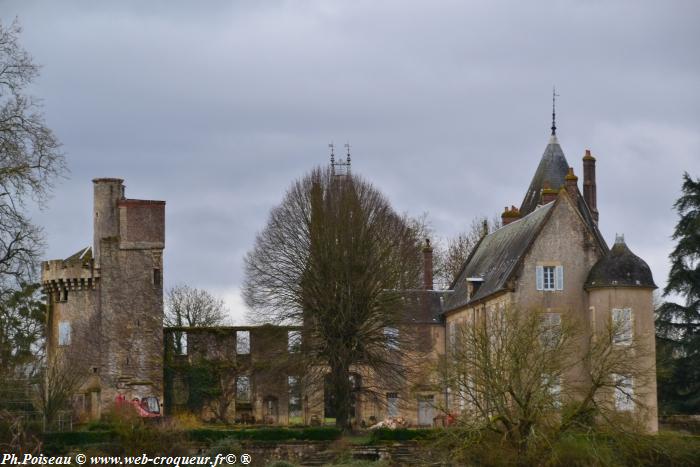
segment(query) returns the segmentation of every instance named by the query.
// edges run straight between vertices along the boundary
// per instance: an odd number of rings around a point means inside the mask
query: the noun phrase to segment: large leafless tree
[[[352,378],[353,371],[371,369],[377,377],[395,382],[406,375],[393,349],[402,348],[406,333],[398,332],[404,322],[401,290],[419,287],[421,269],[420,242],[407,219],[395,213],[384,196],[369,183],[359,177],[348,175],[338,176],[329,170],[317,169],[292,185],[281,204],[272,210],[266,227],[257,237],[255,246],[246,257],[245,301],[253,310],[250,317],[253,321],[303,326],[299,360],[304,362],[307,384],[325,385],[333,396],[330,403],[336,416],[336,425],[345,428],[351,415],[349,411],[356,382]]]
[[[39,68],[18,42],[21,29],[17,21],[7,26],[0,25],[0,284],[6,285],[16,279],[26,280],[32,276],[42,247],[41,229],[32,224],[25,211],[26,204],[31,198],[41,204],[45,201],[54,180],[65,172],[65,164],[57,138],[46,125],[38,101],[26,93],[26,89],[37,76]]]
[[[167,326],[214,326],[224,324],[228,316],[228,312],[223,300],[217,298],[207,291],[202,289],[194,288],[187,285],[178,285],[171,288],[166,292],[164,324]]]

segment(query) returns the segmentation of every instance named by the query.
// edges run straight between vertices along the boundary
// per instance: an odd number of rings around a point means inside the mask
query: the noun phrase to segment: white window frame
[[[536,267],[536,289],[544,291],[562,291],[564,288],[563,265],[541,265]]]
[[[614,392],[614,400],[615,410],[622,412],[629,412],[633,411],[635,407],[634,396],[634,380],[632,376],[613,374],[612,377],[615,385]]]
[[[633,314],[631,308],[613,308],[611,312],[612,325],[614,333],[612,337],[613,343],[614,345],[628,346],[632,344],[633,338]]]
[[[69,346],[71,343],[71,337],[72,330],[70,321],[59,321],[58,326],[58,346]]]

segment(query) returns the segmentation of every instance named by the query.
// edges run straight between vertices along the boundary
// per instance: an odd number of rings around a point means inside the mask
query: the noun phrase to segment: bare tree
[[[436,281],[445,288],[449,288],[452,283],[456,280],[470,254],[483,236],[501,227],[501,222],[500,218],[496,216],[490,220],[485,216],[480,216],[473,219],[468,229],[447,240],[446,245],[437,247],[434,254],[435,260],[435,271]]]
[[[211,326],[222,325],[226,320],[228,315],[228,311],[223,301],[215,297],[206,290],[194,288],[187,285],[178,285],[169,289],[166,294],[165,303],[165,311],[164,322],[165,326],[187,326],[191,327],[200,326]]]
[[[0,284],[6,287],[12,283],[11,279],[29,279],[34,272],[42,246],[41,230],[30,222],[24,210],[26,202],[31,198],[43,205],[49,193],[54,179],[65,174],[65,161],[59,149],[59,142],[51,130],[45,125],[38,101],[25,93],[26,88],[38,74],[39,68],[18,42],[21,29],[16,19],[9,27],[0,26]]]
[[[345,429],[351,415],[349,411],[356,383],[352,374],[360,368],[373,370],[378,377],[388,381],[398,381],[406,376],[397,354],[406,333],[395,332],[404,324],[401,290],[419,287],[421,274],[420,243],[408,221],[394,212],[385,198],[369,183],[356,176],[336,176],[329,170],[317,169],[292,185],[281,204],[272,210],[266,228],[258,235],[254,249],[246,256],[245,300],[254,312],[249,316],[252,321],[302,326],[302,342],[298,356],[306,368],[305,382],[306,386],[325,387],[333,394],[330,404],[336,416],[336,425]]]
[[[591,426],[596,423],[612,422],[620,419],[612,398],[623,398],[625,402],[641,408],[643,401],[639,394],[635,394],[620,376],[633,377],[644,386],[644,378],[653,377],[652,369],[643,367],[645,350],[635,343],[622,347],[614,345],[615,337],[624,331],[610,324],[605,331],[588,339],[582,338],[580,323],[550,319],[555,315],[536,311],[501,308],[481,319],[475,319],[460,327],[449,338],[449,347],[439,372],[452,392],[451,410],[456,405],[463,409],[458,423],[471,429],[485,429],[499,433],[515,448],[522,452],[527,451],[534,437],[556,435],[572,427]]]

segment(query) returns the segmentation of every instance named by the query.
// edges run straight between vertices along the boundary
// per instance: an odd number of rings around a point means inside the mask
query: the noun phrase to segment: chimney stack
[[[596,159],[591,154],[590,150],[586,149],[583,159],[583,168],[584,172],[583,191],[584,199],[591,212],[591,213],[596,224],[598,223],[599,215],[597,208],[596,168]]]
[[[543,181],[543,187],[541,191],[541,199],[540,204],[544,205],[556,199],[557,195],[557,191],[551,188],[551,186],[548,180]]]
[[[577,185],[578,177],[574,173],[573,167],[569,167],[567,175],[565,177],[565,181],[566,189],[569,195],[574,199],[577,194]]]
[[[503,226],[507,225],[512,222],[518,220],[521,216],[519,210],[514,206],[510,207],[506,206],[501,216]]]
[[[425,245],[422,250],[423,254],[424,264],[423,263],[424,269],[423,275],[424,285],[425,290],[433,290],[433,250],[430,243],[430,240],[426,238]]]

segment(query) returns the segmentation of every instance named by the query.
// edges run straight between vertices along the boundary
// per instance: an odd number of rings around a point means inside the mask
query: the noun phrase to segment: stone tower
[[[591,269],[585,284],[588,295],[590,321],[594,338],[612,338],[613,348],[620,351],[635,352],[635,375],[616,375],[615,377],[624,381],[623,387],[627,387],[627,391],[617,390],[611,399],[617,411],[633,413],[648,432],[656,432],[658,428],[655,347],[655,336],[653,291],[656,287],[649,266],[629,249],[625,242],[624,237],[620,235],[607,255],[601,258]],[[613,330],[612,337],[608,335],[611,325]],[[636,410],[639,404],[644,410]]]
[[[64,260],[46,261],[42,268],[42,282],[48,296],[48,352],[51,359],[64,360],[72,370],[80,372],[82,384],[75,398],[76,409],[96,417],[120,395],[128,399],[150,397],[162,398],[162,379],[163,265],[165,201],[126,199],[123,180],[114,178],[93,179],[94,199],[94,234],[93,245]]]

